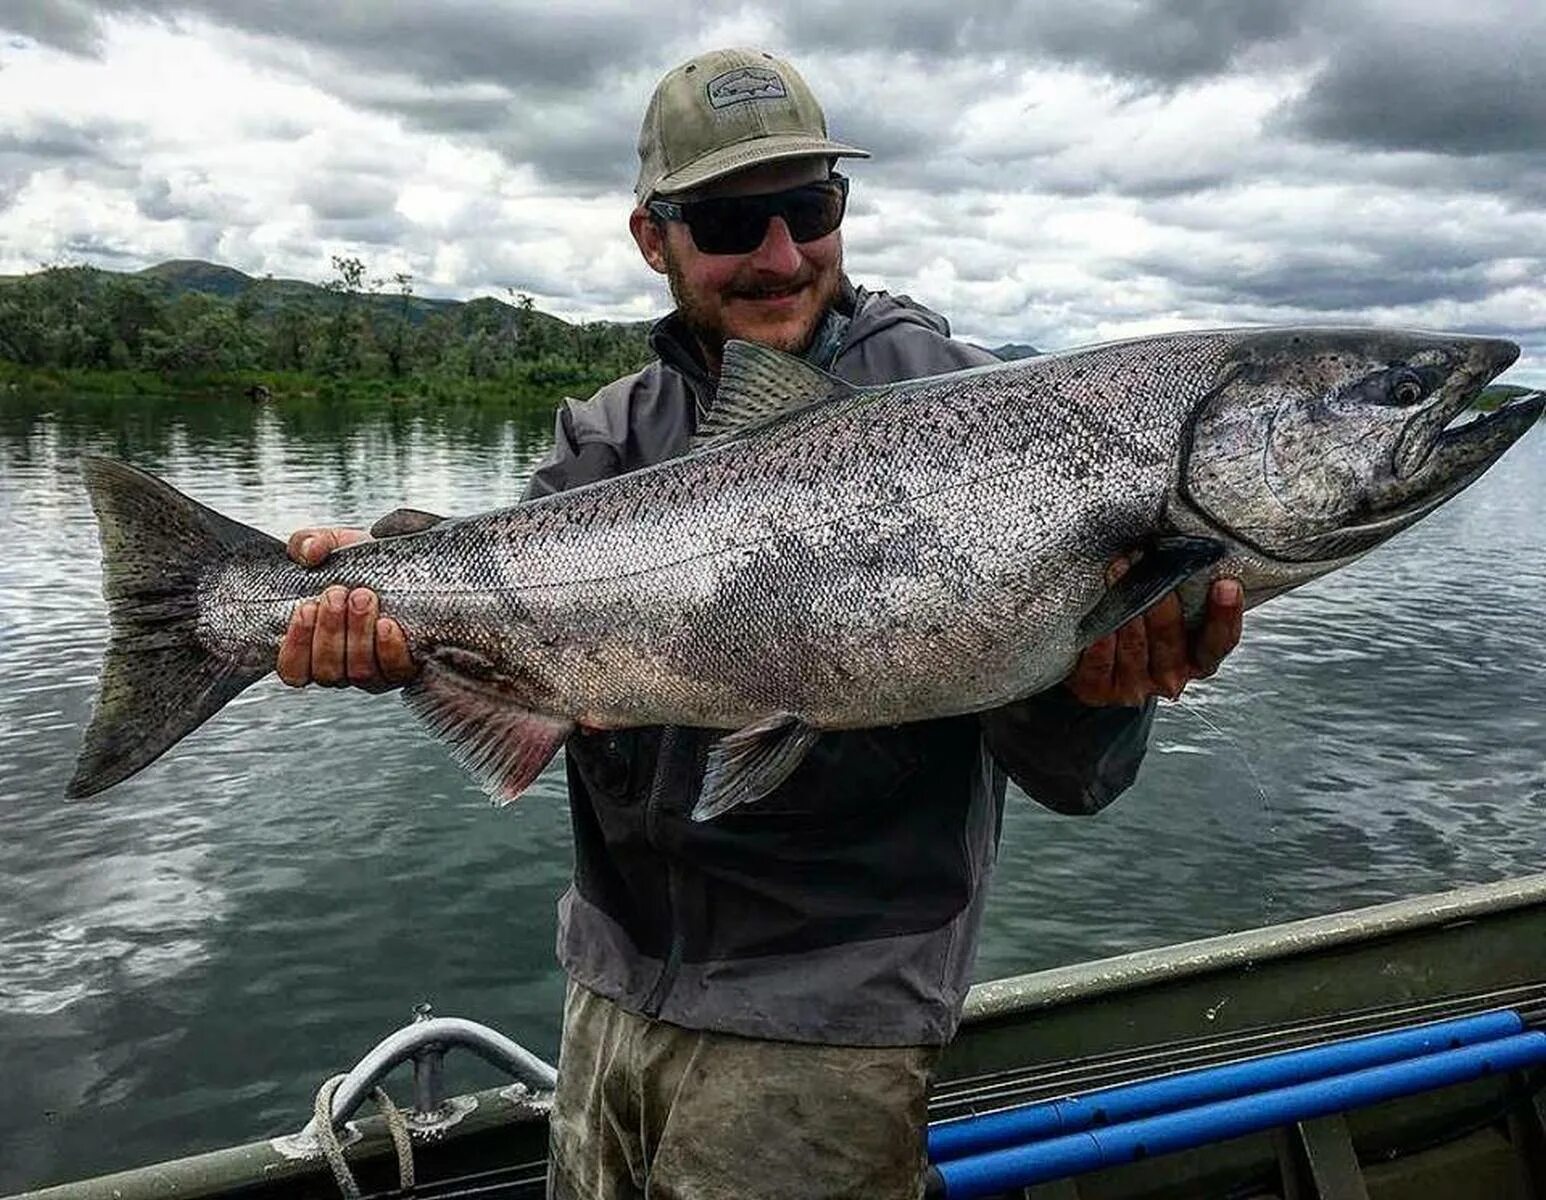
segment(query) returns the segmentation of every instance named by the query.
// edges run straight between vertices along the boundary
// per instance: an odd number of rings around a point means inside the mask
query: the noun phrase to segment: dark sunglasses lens
[[[833,232],[841,222],[846,198],[837,184],[817,184],[770,196],[705,200],[684,206],[684,217],[699,251],[712,254],[745,254],[754,250],[763,242],[770,216],[783,217],[795,242],[808,242]]]
[[[711,254],[743,254],[754,250],[763,240],[769,215],[764,207],[741,200],[728,198],[702,201],[684,207],[684,216],[695,243],[700,251]]]
[[[780,214],[785,220],[794,241],[803,243],[828,235],[838,227],[843,217],[845,198],[839,188],[832,186],[807,188],[790,194]]]

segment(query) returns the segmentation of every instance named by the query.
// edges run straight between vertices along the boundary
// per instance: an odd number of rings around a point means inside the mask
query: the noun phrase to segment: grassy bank
[[[586,397],[615,377],[614,371],[588,371],[568,363],[539,361],[518,364],[518,369],[498,379],[447,378],[442,376],[366,377],[330,377],[307,372],[252,371],[228,373],[183,373],[170,375],[146,371],[76,368],[30,367],[0,359],[0,392],[39,394],[63,393],[107,397],[197,397],[246,403],[301,401],[332,403],[373,402],[490,407],[550,408],[564,395]]]

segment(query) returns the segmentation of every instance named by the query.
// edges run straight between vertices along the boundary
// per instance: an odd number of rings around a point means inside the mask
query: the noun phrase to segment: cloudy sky
[[[330,0],[5,0],[0,5],[0,274],[54,261],[132,269],[176,256],[210,259],[253,272],[322,280],[331,254],[358,253],[374,276],[411,271],[421,294],[460,296],[530,291],[544,308],[571,317],[647,318],[665,309],[664,290],[625,234],[638,123],[653,82],[674,63],[713,45],[757,45],[791,56],[825,102],[833,135],[873,150],[874,160],[849,164],[856,188],[845,231],[849,272],[860,282],[907,292],[950,316],[958,334],[990,344],[1012,339],[1054,348],[1155,330],[1230,324],[1338,321],[1497,332],[1525,343],[1527,357],[1509,378],[1546,384],[1546,5],[1533,0],[1087,0],[1063,3],[964,3],[941,0],[811,0],[779,5],[639,4],[632,0]]]

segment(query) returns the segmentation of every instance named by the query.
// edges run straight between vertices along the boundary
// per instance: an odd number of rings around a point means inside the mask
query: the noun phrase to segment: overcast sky
[[[0,5],[0,274],[52,261],[131,269],[174,257],[203,257],[251,272],[323,280],[332,254],[357,253],[375,276],[411,271],[421,294],[460,296],[530,291],[544,308],[568,317],[644,318],[665,311],[665,292],[626,236],[638,125],[650,89],[664,70],[703,48],[752,44],[790,56],[823,99],[834,136],[873,150],[873,160],[848,164],[856,185],[845,232],[849,272],[857,281],[907,293],[948,315],[959,335],[990,344],[1013,339],[1051,348],[1176,327],[1307,321],[1392,324],[1500,333],[1525,343],[1527,358],[1509,378],[1546,383],[1546,11],[1538,0],[1088,0],[1066,3],[825,0],[741,8],[585,0],[444,0],[410,3],[292,0],[5,0]]]

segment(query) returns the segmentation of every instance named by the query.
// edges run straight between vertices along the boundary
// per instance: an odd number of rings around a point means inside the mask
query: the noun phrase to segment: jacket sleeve
[[[553,447],[536,465],[529,479],[522,500],[535,499],[616,475],[621,469],[620,458],[615,446],[603,440],[582,440],[577,433],[571,402],[565,400],[556,413]]]
[[[1090,815],[1109,805],[1133,783],[1145,755],[1156,708],[1153,698],[1140,707],[1086,707],[1060,684],[1033,696],[980,714],[984,743],[995,760],[1026,794],[1045,807],[1067,815]]]

